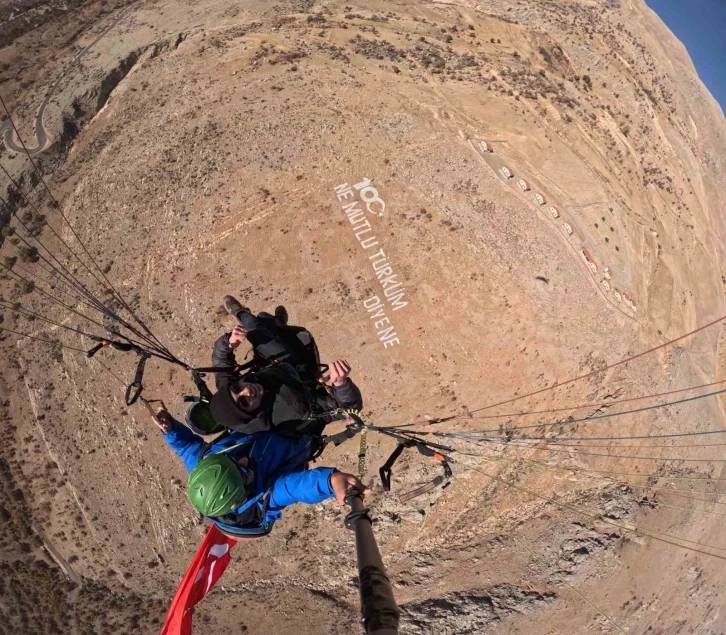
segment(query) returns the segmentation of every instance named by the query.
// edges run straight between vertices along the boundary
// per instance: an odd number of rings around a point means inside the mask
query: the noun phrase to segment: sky
[[[647,5],[657,13],[660,18],[685,46],[695,66],[699,76],[726,114],[726,0],[645,0]]]

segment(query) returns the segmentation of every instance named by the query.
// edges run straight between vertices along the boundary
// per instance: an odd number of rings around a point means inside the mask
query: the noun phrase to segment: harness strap
[[[401,454],[406,448],[415,447],[422,455],[433,458],[442,465],[444,472],[443,476],[438,476],[429,483],[421,487],[400,496],[399,501],[404,502],[429,491],[448,480],[453,476],[453,472],[448,462],[447,456],[439,452],[425,443],[414,439],[401,440],[386,462],[379,470],[380,477],[384,491],[390,491],[392,471],[392,467]]]
[[[415,441],[401,441],[397,446],[384,465],[379,468],[379,473],[384,491],[390,491],[392,471],[392,467],[405,449],[414,445]]]
[[[256,360],[254,359],[241,365],[227,366],[222,366],[200,367],[191,369],[192,373],[197,372],[202,378],[205,373],[237,373],[248,369],[255,365]]]
[[[88,358],[92,357],[102,348],[110,346],[117,350],[125,352],[133,350],[139,351],[140,349],[132,344],[115,341],[101,338],[92,338],[99,342],[95,346],[88,350],[86,354]]]
[[[402,503],[406,502],[431,491],[444,482],[444,476],[438,475],[431,481],[418,488],[417,488],[399,496],[399,501]]]
[[[212,400],[213,394],[203,379],[203,373],[196,369],[192,369],[191,372],[193,380],[200,394],[200,399],[208,402]]]
[[[355,437],[361,431],[361,445],[359,451],[359,472],[365,464],[365,455],[367,447],[366,434],[366,429],[362,420],[357,415],[356,411],[338,408],[323,412],[323,414],[333,415],[342,414],[348,414],[354,419],[354,423],[348,424],[344,430],[333,435],[325,435],[317,438],[317,445],[314,447],[309,460],[314,461],[321,456],[327,445],[331,443],[337,447],[346,441]],[[313,420],[321,416],[319,415],[308,420]]]
[[[234,513],[238,515],[246,511],[261,500],[265,498],[268,493],[267,490],[259,493],[255,496],[245,501]]]
[[[214,454],[226,454],[233,450],[246,445],[250,444],[254,446],[256,439],[247,439],[247,440],[220,450]],[[230,429],[225,434],[221,435],[214,440],[210,445],[217,443],[219,439],[232,433]],[[251,446],[250,454],[253,448]]]
[[[367,429],[364,428],[361,432],[360,436],[360,440],[358,458],[358,478],[362,480],[365,475],[366,471],[367,438]]]
[[[139,398],[143,390],[143,386],[142,382],[146,363],[151,356],[150,354],[144,351],[137,351],[139,354],[139,359],[134,380],[127,388],[125,398],[126,405],[129,406],[133,405]]]
[[[348,424],[344,430],[336,434],[323,436],[322,440],[325,445],[332,443],[337,447],[347,440],[354,438],[361,429],[355,424]]]

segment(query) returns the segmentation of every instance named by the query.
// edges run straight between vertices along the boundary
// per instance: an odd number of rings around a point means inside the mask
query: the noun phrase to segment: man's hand
[[[331,364],[329,368],[329,380],[333,386],[342,386],[348,378],[351,371],[351,366],[346,360],[337,360]]]
[[[236,325],[233,329],[230,335],[229,340],[229,344],[232,349],[237,348],[242,342],[246,340],[246,330],[240,325]]]
[[[161,431],[165,434],[171,431],[172,427],[172,419],[170,414],[164,409],[160,409],[152,418],[153,421]]]
[[[362,494],[366,494],[370,492],[358,478],[351,474],[340,472],[334,472],[331,476],[331,485],[338,503],[342,505],[345,503],[345,498],[349,490],[354,487],[358,489]]]

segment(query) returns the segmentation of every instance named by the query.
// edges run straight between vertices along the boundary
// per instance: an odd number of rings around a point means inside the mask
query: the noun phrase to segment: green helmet
[[[188,494],[191,501],[201,514],[208,517],[217,517],[231,512],[244,502],[246,498],[246,494],[243,476],[235,463],[226,454],[212,454],[202,459],[190,473],[188,481]]]
[[[188,406],[185,416],[185,424],[194,432],[201,435],[210,435],[222,431],[223,428],[212,416],[209,402],[204,400],[195,400]]]

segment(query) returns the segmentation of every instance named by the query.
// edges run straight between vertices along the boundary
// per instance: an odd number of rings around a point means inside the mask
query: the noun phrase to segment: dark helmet
[[[204,435],[209,435],[222,431],[223,427],[216,421],[212,415],[209,402],[202,400],[195,400],[188,406],[185,416],[185,423],[191,430],[197,434]]]

